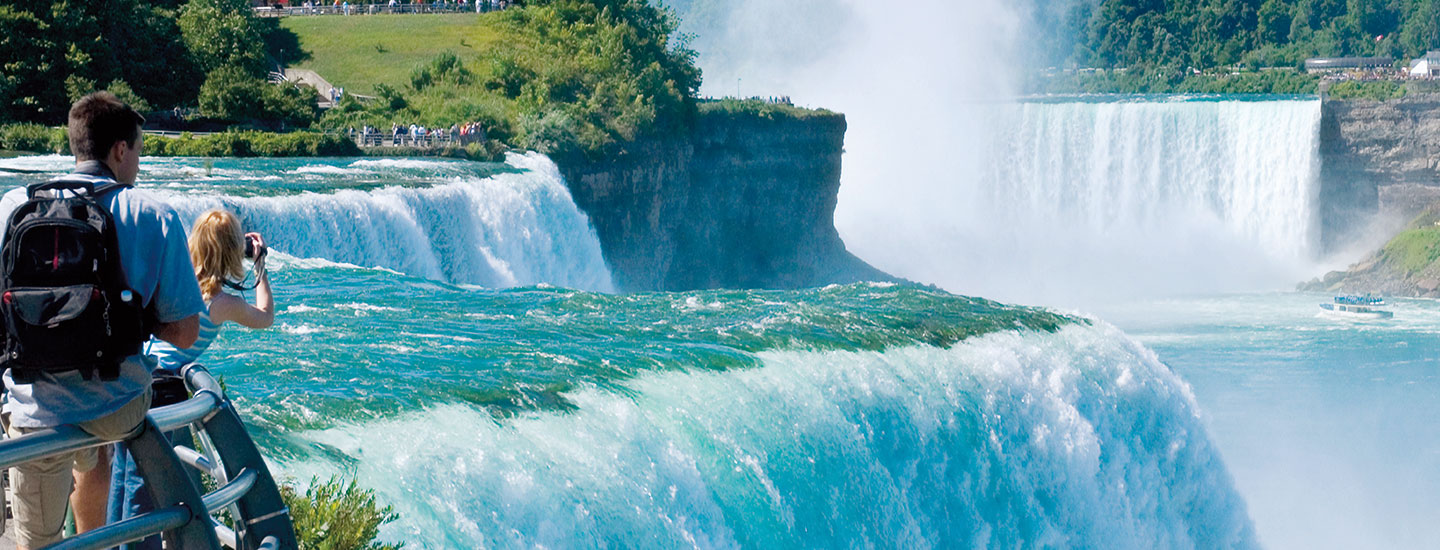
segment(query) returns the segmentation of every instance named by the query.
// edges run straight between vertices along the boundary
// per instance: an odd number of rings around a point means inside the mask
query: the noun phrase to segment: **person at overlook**
[[[238,216],[225,209],[213,209],[200,215],[191,231],[188,243],[190,257],[205,306],[199,315],[199,335],[191,345],[183,347],[152,339],[146,352],[157,361],[154,406],[161,406],[185,400],[186,396],[179,374],[182,368],[196,361],[210,345],[225,323],[233,322],[252,329],[266,329],[274,323],[275,303],[265,264],[267,249],[262,235],[254,232],[243,234]],[[114,522],[153,510],[153,502],[124,441],[115,444],[115,459],[110,486],[109,521]],[[243,261],[252,259],[255,275],[255,306],[249,303],[241,296],[225,292],[224,288],[243,289],[239,282],[247,278]],[[128,550],[161,548],[160,536],[155,536],[125,547]],[[174,444],[186,444],[191,440],[190,431],[184,429],[168,434]]]
[[[133,187],[139,171],[144,118],[111,93],[98,91],[75,101],[68,115],[69,142],[76,159],[75,175],[111,182],[93,198],[113,217],[121,264],[128,288],[136,291],[154,324],[147,333],[178,346],[191,346],[196,339],[203,301],[186,254],[183,226],[175,210],[156,196]],[[3,409],[8,415],[6,429],[10,438],[70,423],[104,440],[122,440],[141,432],[151,400],[151,360],[141,352],[122,358],[115,376],[88,376],[78,371],[24,373],[8,364],[2,376],[9,398]],[[103,526],[111,460],[108,447],[91,448],[28,462],[10,470],[16,546],[22,550],[61,541],[68,495],[78,533]],[[6,219],[28,199],[23,185],[0,198],[0,216]],[[140,352],[141,339],[136,338],[134,350]]]

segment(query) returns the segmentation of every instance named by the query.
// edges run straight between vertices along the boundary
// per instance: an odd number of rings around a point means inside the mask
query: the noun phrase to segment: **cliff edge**
[[[1322,165],[1319,196],[1322,252],[1339,250],[1372,232],[1394,233],[1431,204],[1440,200],[1440,94],[1424,94],[1382,101],[1367,99],[1323,99],[1319,146]]]
[[[670,291],[715,288],[797,288],[863,280],[895,280],[847,252],[832,221],[838,196],[846,121],[842,114],[777,106],[736,108],[733,101],[727,105],[702,105],[690,135],[633,144],[623,153],[600,161],[562,162],[561,168],[576,204],[590,216],[618,289],[625,291],[665,290]]]

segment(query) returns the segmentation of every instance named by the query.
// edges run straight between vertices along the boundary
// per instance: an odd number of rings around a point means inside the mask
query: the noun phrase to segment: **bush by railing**
[[[788,103],[781,103],[752,98],[748,99],[724,98],[702,100],[696,105],[699,115],[719,114],[736,115],[749,115],[757,118],[768,119],[794,119],[801,120],[824,117],[833,117],[840,116],[835,112],[823,109],[809,109],[795,106]]]
[[[65,127],[54,128],[36,124],[30,124],[20,123],[0,126],[0,150],[7,150],[46,153],[58,153],[62,154],[70,152]]]
[[[294,524],[300,550],[399,550],[405,543],[392,544],[376,542],[380,526],[398,518],[391,506],[378,504],[372,490],[362,488],[352,479],[348,483],[336,476],[322,483],[313,477],[303,494],[290,482],[280,486],[281,497],[285,500]]]
[[[251,131],[229,131],[203,136],[191,136],[183,133],[177,138],[148,135],[143,154],[157,156],[264,157],[347,156],[358,156],[362,154],[355,142],[343,134],[314,132],[300,132],[278,133]]]

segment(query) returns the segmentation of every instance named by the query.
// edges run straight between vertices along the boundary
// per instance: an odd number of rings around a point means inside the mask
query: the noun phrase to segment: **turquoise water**
[[[1165,300],[1112,308],[1104,315],[1151,348],[1192,385],[1220,449],[1250,510],[1262,542],[1273,548],[1440,548],[1440,471],[1440,398],[1440,304],[1432,300],[1394,300],[1395,319],[1382,321],[1353,321],[1322,314],[1317,305],[1331,297],[1304,293],[1271,293]]]
[[[264,331],[225,330],[204,359],[223,379],[277,471],[303,482],[315,475],[351,475],[401,514],[381,535],[420,548],[523,547],[1036,547],[1123,548],[1255,547],[1259,539],[1241,494],[1189,385],[1142,344],[1095,317],[1007,305],[913,286],[860,284],[806,290],[612,294],[593,230],[575,207],[548,158],[513,156],[502,166],[415,160],[375,162],[351,159],[247,160],[211,164],[196,158],[147,163],[141,186],[169,198],[187,217],[213,205],[227,205],[276,244],[272,266],[279,310],[275,328]],[[68,158],[4,160],[6,166],[63,171]],[[347,178],[367,180],[347,189]]]

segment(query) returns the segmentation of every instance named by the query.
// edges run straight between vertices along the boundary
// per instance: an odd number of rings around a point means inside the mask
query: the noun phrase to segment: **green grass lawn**
[[[408,83],[412,69],[430,60],[442,51],[450,50],[469,62],[498,44],[502,34],[490,25],[499,13],[489,14],[416,14],[333,16],[293,16],[283,18],[281,25],[296,34],[309,58],[294,67],[316,71],[333,85],[343,87],[352,93],[371,94],[375,84],[382,83],[397,87]]]

